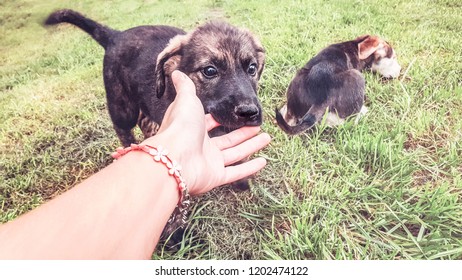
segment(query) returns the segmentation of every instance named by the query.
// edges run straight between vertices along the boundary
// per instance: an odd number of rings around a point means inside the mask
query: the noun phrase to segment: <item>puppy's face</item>
[[[206,113],[210,113],[223,127],[236,128],[246,125],[253,126],[261,125],[262,119],[262,111],[260,103],[257,97],[257,85],[264,66],[264,50],[260,43],[247,31],[241,30],[224,23],[213,22],[202,26],[189,34],[173,38],[169,45],[159,56],[156,72],[160,69],[164,71],[157,76],[162,80],[158,85],[158,90],[162,90],[162,82],[165,82],[165,94],[172,94],[168,91],[174,90],[171,84],[170,75],[176,68],[188,75],[194,82],[197,94],[203,104]]]
[[[380,73],[383,77],[388,78],[394,78],[398,77],[400,73],[401,67],[398,62],[396,54],[392,47],[385,41],[377,37],[373,36],[366,36],[358,45],[359,50],[358,51],[360,60],[371,60],[371,65],[370,67],[372,71]]]

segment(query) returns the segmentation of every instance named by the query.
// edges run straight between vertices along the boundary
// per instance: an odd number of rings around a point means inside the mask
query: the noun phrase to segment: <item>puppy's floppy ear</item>
[[[258,75],[258,79],[260,79],[262,73],[265,65],[265,59],[266,55],[265,54],[265,50],[263,46],[259,40],[249,31],[247,31],[253,40],[255,50],[257,55],[258,69],[257,71]]]
[[[366,35],[361,37],[357,38],[358,46],[358,51],[359,59],[362,60],[366,59],[370,56],[381,47],[381,41],[378,37]]]
[[[155,73],[156,85],[156,94],[158,98],[162,97],[165,91],[166,85],[166,79],[173,71],[177,69],[181,60],[184,45],[189,41],[190,34],[185,35],[178,35],[171,39],[169,43],[165,49],[158,55],[157,60]]]
[[[256,51],[257,51],[258,70],[258,79],[260,79],[262,73],[265,65],[265,52],[262,46],[261,45],[257,45]]]
[[[258,64],[257,75],[258,73],[258,79],[260,79],[262,73],[265,65],[265,59],[266,57],[265,50],[262,44],[258,38],[249,30],[245,28],[240,29],[246,33],[251,39],[253,46],[254,49],[256,53],[256,57]]]
[[[263,71],[265,64],[265,50],[261,42],[260,41],[249,29],[245,28],[238,28],[240,35],[239,35],[242,39],[240,43],[241,44],[241,48],[244,49],[248,50],[254,54],[257,61],[257,80],[259,80]],[[246,42],[244,43],[241,42]]]

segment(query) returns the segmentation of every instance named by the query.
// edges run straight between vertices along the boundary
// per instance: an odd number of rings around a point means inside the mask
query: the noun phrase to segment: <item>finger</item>
[[[262,133],[238,145],[223,151],[223,157],[225,166],[235,163],[245,158],[261,149],[267,145],[268,145],[271,140],[270,136],[266,133]]]
[[[193,82],[187,75],[180,71],[176,70],[174,71],[173,71],[171,75],[174,86],[177,93],[177,98],[179,95],[181,99],[182,98],[189,95],[190,96],[196,96],[196,90],[195,86]]]
[[[162,122],[161,129],[165,126],[164,129],[172,125],[178,125],[183,126],[186,128],[197,129],[200,124],[200,131],[205,128],[203,127],[204,119],[204,109],[202,104],[196,94],[196,89],[192,80],[185,74],[177,70],[174,70],[171,75],[174,86],[177,93],[175,99],[168,108],[164,117],[164,121]]]
[[[211,114],[207,114],[206,116],[205,114],[205,118],[206,130],[209,131],[221,125],[215,120]]]
[[[212,138],[213,143],[221,150],[222,150],[233,147],[258,134],[261,128],[257,126],[253,127],[243,127],[224,135]]]
[[[229,166],[225,168],[225,178],[223,183],[222,181],[222,185],[231,183],[249,176],[261,170],[266,164],[266,159],[262,158],[256,158],[241,164],[232,166]]]

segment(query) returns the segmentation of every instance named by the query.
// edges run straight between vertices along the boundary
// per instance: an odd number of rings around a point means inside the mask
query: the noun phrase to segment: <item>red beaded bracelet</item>
[[[186,224],[187,214],[187,209],[190,203],[188,189],[185,181],[181,175],[181,166],[175,161],[169,158],[167,149],[160,146],[156,148],[149,145],[141,144],[131,144],[131,147],[119,147],[111,156],[116,160],[131,151],[141,151],[150,155],[155,162],[161,163],[167,167],[169,175],[174,177],[177,183],[180,196],[180,198],[174,212],[170,218],[164,231],[170,234],[169,230],[173,232],[176,228],[184,226]]]

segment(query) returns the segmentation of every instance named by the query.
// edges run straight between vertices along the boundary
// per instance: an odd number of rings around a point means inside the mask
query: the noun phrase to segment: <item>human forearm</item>
[[[150,156],[140,152],[132,152],[62,195],[14,221],[0,227],[0,258],[24,258],[28,259],[43,258],[83,258],[87,259],[112,258],[149,258],[156,244],[163,227],[174,208],[178,199],[177,185],[174,179],[168,175],[166,167],[159,163],[154,162]]]

